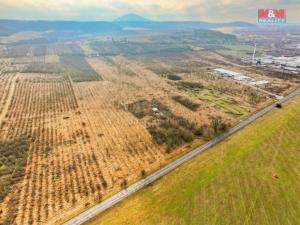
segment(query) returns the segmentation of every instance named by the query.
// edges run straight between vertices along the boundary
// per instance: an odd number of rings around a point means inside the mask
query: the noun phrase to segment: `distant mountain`
[[[214,23],[201,21],[160,21],[150,20],[139,15],[135,14],[127,14],[120,17],[113,21],[115,23],[121,26],[122,27],[127,27],[127,26],[139,28],[154,29],[207,29],[221,27],[225,26],[244,27],[248,27],[255,26],[254,24],[243,22],[237,21],[239,22],[218,23]]]
[[[116,22],[148,22],[152,21],[148,19],[136,14],[128,14],[124,15],[120,17],[113,21]]]
[[[225,26],[240,27],[251,27],[256,25],[250,23],[244,22],[238,22],[218,23],[214,23],[199,21],[146,21],[117,21],[113,22],[115,23],[122,27],[134,27],[138,28],[155,29],[207,29],[216,28]]]
[[[12,33],[23,31],[61,31],[84,32],[112,32],[118,32],[122,30],[121,26],[117,24],[112,22],[98,21],[85,22],[69,21],[34,21],[26,20],[28,21],[22,20],[0,20],[0,36],[14,34]]]
[[[223,25],[229,26],[240,27],[253,27],[257,25],[248,22],[236,21],[234,22],[223,23]]]
[[[19,20],[0,20],[0,36],[7,35],[22,31],[54,31],[63,32],[67,31],[89,33],[93,32],[98,33],[106,33],[123,32],[124,27],[142,28],[155,30],[156,29],[160,30],[165,29],[189,30],[202,29],[208,29],[221,27],[225,26],[244,27],[251,27],[256,25],[250,23],[244,22],[218,23],[214,23],[199,21],[153,21],[140,16],[135,14],[127,14],[111,22],[107,21],[91,21],[87,22],[69,21],[41,21]]]

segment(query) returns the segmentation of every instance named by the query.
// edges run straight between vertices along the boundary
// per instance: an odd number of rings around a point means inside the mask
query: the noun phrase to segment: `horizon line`
[[[73,19],[75,20],[69,19],[62,19],[58,20],[52,19],[12,19],[0,18],[0,20],[5,21],[3,20],[10,21],[17,21],[36,22],[113,22],[117,23],[132,22],[142,23],[161,22],[194,22],[213,23],[230,23],[241,22],[243,23],[256,24],[253,22],[244,21],[240,20],[236,20],[224,22],[211,22],[203,20],[157,20],[139,21],[116,21],[116,19],[112,20],[79,20]]]

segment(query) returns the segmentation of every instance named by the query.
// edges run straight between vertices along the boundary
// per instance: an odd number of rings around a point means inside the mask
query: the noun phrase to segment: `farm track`
[[[0,113],[0,127],[4,120],[9,109],[9,107],[11,103],[15,89],[16,83],[16,81],[18,77],[18,75],[15,75],[12,81],[12,84],[8,94],[7,99],[4,105],[3,109]]]
[[[280,104],[292,98],[300,93],[300,87],[288,95],[272,104],[259,111],[242,121],[238,124],[219,136],[216,137],[210,141],[186,154],[174,161],[165,166],[141,180],[131,185],[127,188],[121,191],[102,202],[89,209],[70,220],[63,224],[66,225],[77,225],[82,224],[86,222],[94,217],[98,214],[115,205],[144,187],[155,181],[176,168],[197,155],[213,146],[222,141],[234,133],[248,125],[260,117],[264,115],[276,107],[277,104]]]

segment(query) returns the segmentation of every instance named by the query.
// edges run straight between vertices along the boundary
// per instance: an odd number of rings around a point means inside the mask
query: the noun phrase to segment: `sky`
[[[278,8],[282,8],[286,9],[288,22],[296,23],[300,23],[300,0],[0,0],[0,19],[15,19],[38,20],[74,20],[83,21],[102,20],[106,21],[113,20],[118,17],[128,13],[135,13],[153,20],[172,21],[183,21],[187,20],[198,21],[221,22],[238,21],[257,22],[257,12],[258,8],[265,8],[269,9]]]

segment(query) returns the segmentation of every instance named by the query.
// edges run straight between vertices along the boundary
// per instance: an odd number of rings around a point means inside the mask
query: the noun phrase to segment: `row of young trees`
[[[14,92],[4,124],[0,131],[1,152],[1,166],[2,170],[0,174],[1,184],[1,200],[8,196],[9,200],[3,213],[5,215],[4,224],[32,224],[40,220],[48,215],[51,196],[56,194],[55,191],[51,193],[47,189],[51,187],[50,173],[57,176],[54,170],[45,166],[48,157],[57,142],[56,129],[47,127],[47,125],[57,114],[77,109],[77,102],[71,84],[68,79],[61,78],[52,80],[43,76],[36,76],[34,77],[22,77],[18,78]]]
[[[4,105],[6,102],[10,88],[11,88],[13,77],[15,75],[11,74],[7,74],[2,72],[0,67],[0,113],[2,112]]]
[[[26,165],[23,169],[23,174],[22,178],[8,196],[12,199],[8,216],[6,220],[10,223],[25,224],[42,224],[52,219],[59,217],[59,212],[70,210],[75,207],[81,207],[95,201],[100,201],[104,195],[114,190],[120,189],[124,180],[129,182],[133,179],[140,176],[142,171],[157,167],[165,159],[166,155],[164,151],[152,141],[151,137],[148,133],[136,120],[131,114],[114,106],[109,97],[109,90],[84,84],[75,84],[75,93],[69,80],[50,75],[45,76],[33,75],[31,76],[21,76],[18,80],[11,104],[1,136],[5,142],[9,139],[16,140],[21,134],[25,134],[27,138],[26,157]],[[80,99],[80,105],[76,99]]]

